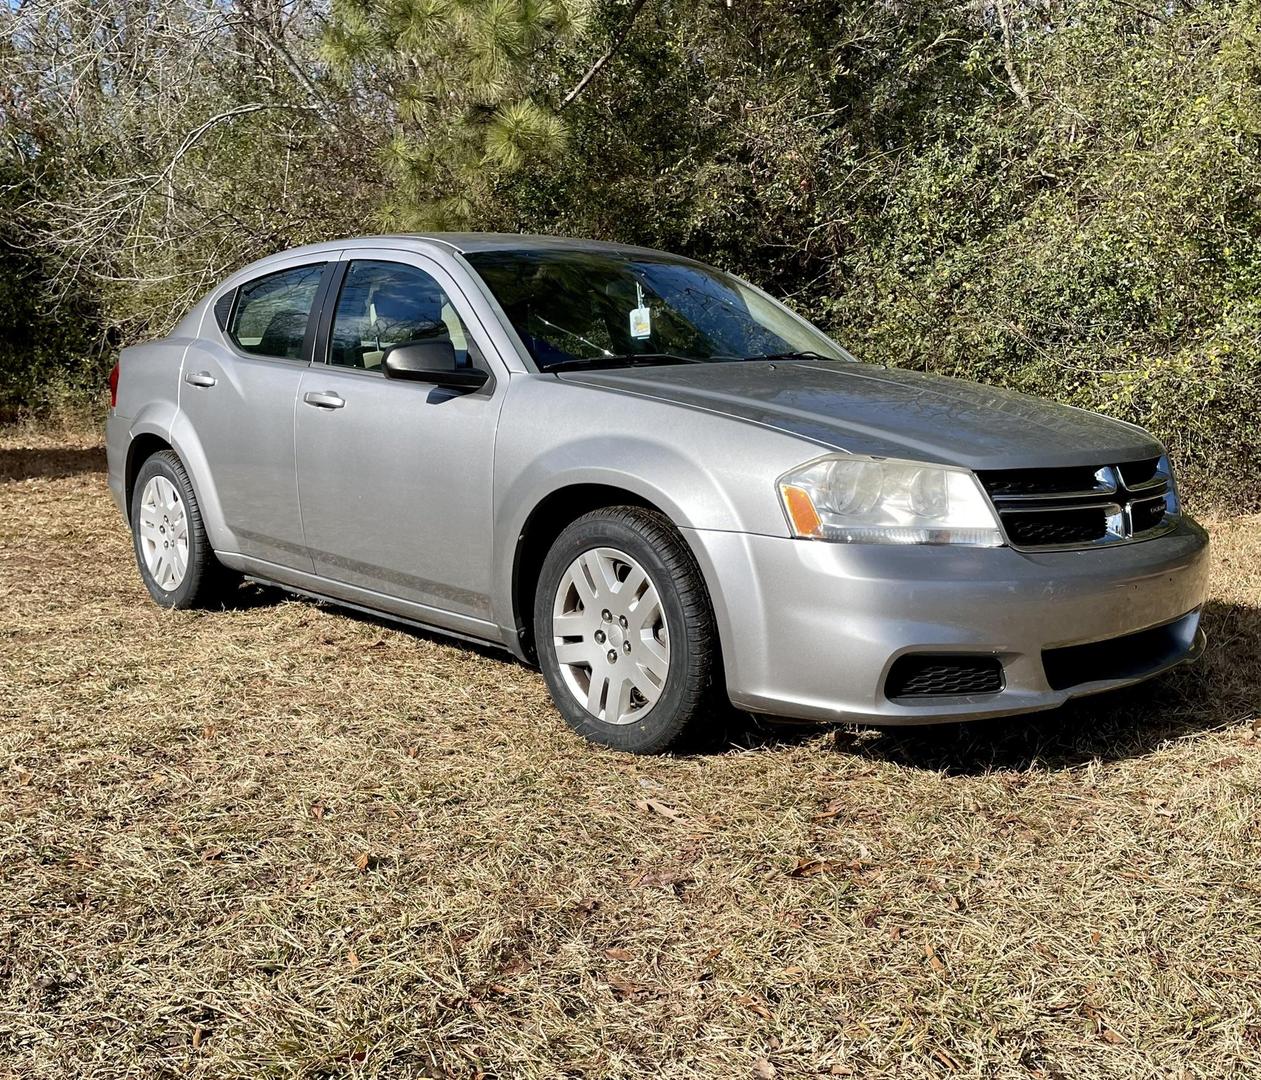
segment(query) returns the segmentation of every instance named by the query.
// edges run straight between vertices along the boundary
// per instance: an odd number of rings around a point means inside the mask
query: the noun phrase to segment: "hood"
[[[615,390],[718,413],[790,433],[824,446],[854,453],[934,462],[976,469],[1103,465],[1154,457],[1162,451],[1157,440],[1133,425],[1011,391],[947,377],[844,361],[751,361],[562,373],[561,380]]]

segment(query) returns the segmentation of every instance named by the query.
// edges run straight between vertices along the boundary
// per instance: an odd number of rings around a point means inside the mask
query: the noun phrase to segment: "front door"
[[[347,264],[337,295],[328,298],[334,312],[326,345],[300,383],[296,416],[296,445],[299,495],[306,541],[318,576],[407,604],[407,615],[455,628],[490,619],[492,468],[496,425],[506,383],[502,377],[473,392],[446,391],[429,384],[386,378],[380,365],[386,348],[406,341],[445,338],[453,344],[458,362],[489,368],[454,281],[435,262],[419,255],[386,250],[366,253]]]

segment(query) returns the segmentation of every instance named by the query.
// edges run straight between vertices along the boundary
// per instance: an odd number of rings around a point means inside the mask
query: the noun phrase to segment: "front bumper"
[[[734,705],[755,712],[813,721],[852,721],[891,725],[951,721],[1051,709],[1071,698],[1136,683],[1195,657],[1204,644],[1198,621],[1208,581],[1208,535],[1185,516],[1174,531],[1150,540],[1081,551],[1023,552],[1008,548],[834,544],[738,533],[687,530],[687,536],[709,584],[722,644],[728,692]],[[989,694],[890,699],[885,693],[886,676],[899,656],[916,653],[996,656],[1003,666],[1004,688]],[[1082,665],[1082,681],[1066,680],[1061,669],[1049,680],[1043,651],[1102,641],[1162,626],[1170,627],[1150,656],[1140,650],[1153,634],[1136,639],[1140,651],[1118,642],[1116,665],[1110,665],[1108,647],[1089,651],[1095,662]]]

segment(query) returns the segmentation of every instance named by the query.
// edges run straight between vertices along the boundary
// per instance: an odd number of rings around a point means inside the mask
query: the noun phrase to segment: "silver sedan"
[[[1139,427],[991,387],[859,362],[821,332],[750,283],[687,259],[636,247],[552,238],[473,234],[361,238],[286,251],[238,271],[197,304],[166,338],[124,349],[112,377],[107,437],[110,487],[132,531],[140,574],[156,602],[173,608],[219,604],[242,577],[496,646],[540,667],[563,717],[584,736],[628,751],[663,751],[726,706],[798,720],[908,724],[1028,712],[1147,678],[1197,655],[1207,572],[1207,536],[1182,510],[1164,447]]]

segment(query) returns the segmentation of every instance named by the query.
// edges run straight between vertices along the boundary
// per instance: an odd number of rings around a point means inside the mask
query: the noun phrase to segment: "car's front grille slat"
[[[1172,526],[1166,511],[1170,481],[1158,458],[1100,466],[981,471],[977,474],[998,513],[1010,543],[1017,548],[1071,548],[1149,538]]]
[[[994,470],[980,474],[988,492],[992,497],[1012,500],[1031,499],[1091,497],[1115,492],[1115,486],[1099,479],[1096,469],[1086,467],[1082,468],[1047,468],[1016,470]]]
[[[1096,506],[1084,508],[1033,509],[1010,512],[1002,516],[1010,541],[1017,546],[1042,546],[1072,544],[1088,544],[1102,539],[1107,533],[1111,507]]]

